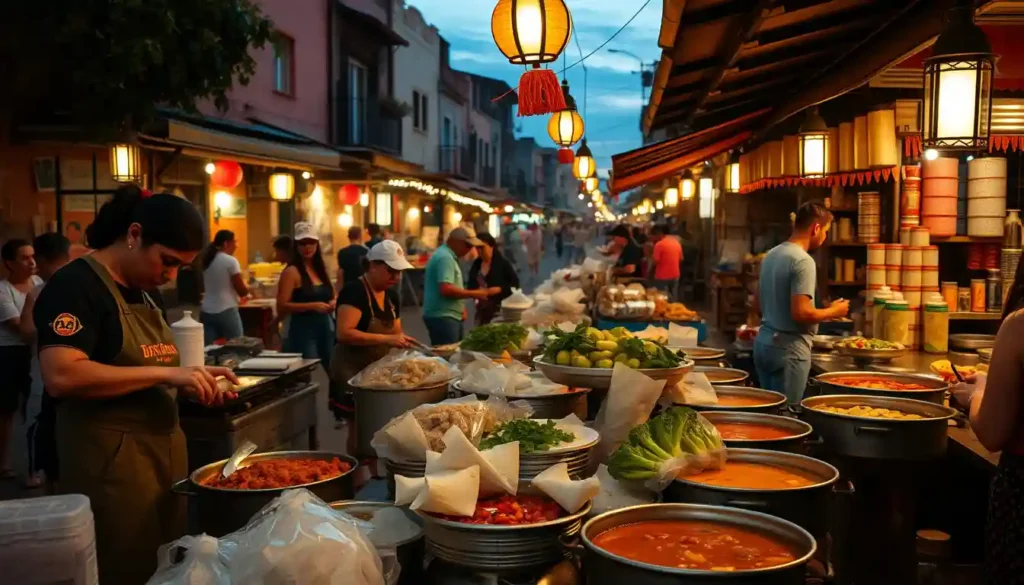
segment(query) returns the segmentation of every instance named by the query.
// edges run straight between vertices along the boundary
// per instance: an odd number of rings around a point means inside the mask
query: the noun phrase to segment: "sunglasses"
[[[298,246],[315,246],[319,243],[318,242],[317,240],[309,239],[305,239],[303,240],[299,240],[297,243]]]

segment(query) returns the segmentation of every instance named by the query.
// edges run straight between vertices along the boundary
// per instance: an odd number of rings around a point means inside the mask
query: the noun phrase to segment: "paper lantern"
[[[577,179],[582,180],[596,175],[596,164],[584,137],[580,147],[577,151],[573,165],[574,174]]]
[[[829,159],[829,129],[819,113],[816,106],[808,111],[807,117],[800,127],[799,134],[799,175],[805,178],[822,178],[830,170],[826,167]]]
[[[111,177],[115,181],[123,183],[131,183],[138,182],[142,179],[141,164],[141,152],[138,146],[131,144],[117,144],[111,147],[110,158]]]
[[[568,43],[572,32],[572,20],[568,8],[563,0],[499,0],[492,13],[491,30],[494,41],[499,49],[513,65],[532,65],[532,69],[521,75],[518,86],[518,116],[529,116],[553,113],[567,108],[556,74],[549,69],[542,69],[539,65],[556,61]]]
[[[281,201],[287,201],[292,199],[295,189],[295,177],[290,173],[281,172],[270,175],[268,187],[271,196],[274,200]]]
[[[932,48],[932,55],[924,61],[924,89],[922,135],[922,147],[961,151],[980,151],[988,148],[991,115],[992,82],[995,59],[986,35],[973,21],[974,7],[970,3],[949,9],[946,27],[937,38]]]
[[[725,178],[725,190],[730,193],[737,193],[742,185],[740,178],[740,154],[739,150],[735,150],[731,153],[729,161],[726,167]]]
[[[243,180],[243,171],[241,165],[234,161],[223,160],[223,161],[215,161],[213,171],[210,175],[210,181],[213,186],[224,189],[232,189],[238,186]]]
[[[346,205],[356,205],[360,200],[360,191],[359,187],[353,184],[345,184],[340,187],[338,193],[340,201]]]
[[[556,145],[567,148],[579,141],[583,135],[585,126],[582,118],[578,112],[575,100],[570,96],[568,83],[563,79],[562,90],[566,104],[566,108],[554,113],[548,121],[548,134]]]
[[[595,190],[599,187],[599,180],[595,177],[589,177],[583,180],[583,190],[587,192],[591,192]]]
[[[679,188],[680,196],[683,201],[688,201],[693,198],[696,190],[696,186],[691,171],[688,170],[684,172],[683,178],[679,181]]]
[[[679,197],[678,187],[670,187],[665,190],[664,195],[664,205],[668,207],[674,207],[678,205]]]

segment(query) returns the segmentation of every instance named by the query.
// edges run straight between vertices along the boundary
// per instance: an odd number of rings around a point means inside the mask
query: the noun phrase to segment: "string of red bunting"
[[[740,187],[740,193],[747,193],[764,189],[789,188],[800,186],[811,187],[825,187],[866,185],[873,182],[888,182],[896,171],[896,167],[880,169],[836,173],[820,178],[783,177],[777,178],[766,178]]]
[[[989,139],[989,152],[1024,152],[1024,136],[1018,135],[991,135]],[[922,139],[920,135],[908,135],[904,137],[904,153],[905,157],[920,158],[923,153]]]

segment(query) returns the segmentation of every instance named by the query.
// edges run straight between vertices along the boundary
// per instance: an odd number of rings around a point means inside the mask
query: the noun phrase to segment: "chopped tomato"
[[[474,514],[470,517],[461,517],[442,515],[435,516],[451,521],[473,524],[512,525],[520,525],[540,523],[557,519],[563,515],[563,511],[558,504],[549,499],[535,496],[513,496],[505,494],[497,498],[478,501]]]

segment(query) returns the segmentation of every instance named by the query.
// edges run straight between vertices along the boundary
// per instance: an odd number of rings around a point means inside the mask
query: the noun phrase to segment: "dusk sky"
[[[642,145],[639,118],[642,105],[638,59],[626,55],[609,53],[609,48],[632,52],[649,64],[661,57],[657,44],[662,6],[661,0],[652,0],[628,27],[603,49],[586,60],[586,137],[597,160],[601,176],[605,176],[612,155]],[[471,3],[458,4],[448,0],[406,0],[407,4],[419,9],[427,22],[434,25],[451,45],[451,63],[453,68],[502,79],[514,87],[524,68],[511,65],[494,44],[490,31],[490,17],[495,2],[476,0]],[[587,55],[616,32],[648,0],[566,0],[574,19],[579,45],[572,39],[567,50],[569,66],[580,59],[580,50]],[[546,132],[547,116],[517,118],[518,135],[531,135],[543,146],[554,146]],[[575,66],[566,75],[581,114],[584,110],[584,72],[582,66]],[[556,69],[561,79],[561,58]]]

